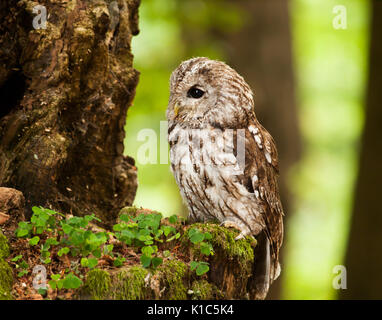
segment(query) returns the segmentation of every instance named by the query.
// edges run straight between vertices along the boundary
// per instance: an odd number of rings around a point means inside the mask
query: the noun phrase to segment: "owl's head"
[[[181,63],[173,72],[170,79],[170,94],[169,103],[167,111],[167,117],[169,121],[182,124],[187,127],[198,128],[206,127],[207,124],[217,127],[225,128],[232,127],[236,128],[247,121],[248,117],[248,113],[253,112],[253,94],[250,88],[243,78],[234,70],[223,62],[209,59],[204,57],[199,57],[190,59]]]

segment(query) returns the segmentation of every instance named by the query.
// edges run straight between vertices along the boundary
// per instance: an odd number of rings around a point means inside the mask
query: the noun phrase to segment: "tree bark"
[[[382,180],[381,160],[382,156],[382,141],[380,137],[382,118],[381,102],[382,98],[381,84],[382,80],[382,63],[381,59],[382,53],[382,3],[378,1],[372,1],[372,14],[369,71],[369,79],[366,106],[366,120],[363,134],[358,177],[355,192],[352,220],[345,265],[347,269],[347,289],[340,292],[340,299],[382,299],[381,289],[382,279],[382,253],[381,249],[382,237],[382,212],[380,204],[381,191],[378,187]]]
[[[36,10],[37,2],[26,0],[19,1],[7,0],[0,3],[0,104],[0,185],[21,190],[25,196],[27,209],[34,205],[51,206],[57,210],[77,214],[94,213],[105,221],[112,222],[121,207],[132,204],[137,186],[135,165],[132,158],[123,156],[124,127],[127,111],[134,96],[139,74],[132,66],[133,58],[130,45],[132,36],[138,34],[138,12],[139,0],[98,1],[72,0],[48,0],[43,3],[47,16],[46,28],[35,29],[33,23],[40,11]],[[30,216],[30,209],[25,214]]]

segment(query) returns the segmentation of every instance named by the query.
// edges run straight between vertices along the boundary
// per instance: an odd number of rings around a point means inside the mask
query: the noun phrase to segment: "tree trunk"
[[[72,0],[50,0],[43,3],[46,10],[46,24],[44,29],[43,16],[44,10],[33,1],[25,0],[19,1],[7,0],[0,3],[0,104],[0,185],[21,190],[25,196],[27,209],[34,205],[51,206],[57,210],[77,214],[94,213],[107,222],[113,221],[120,208],[133,202],[137,186],[134,159],[123,156],[124,127],[127,110],[134,96],[139,74],[132,66],[133,58],[130,45],[132,36],[138,34],[138,10],[139,0],[98,1]]]
[[[366,108],[366,120],[363,134],[358,177],[355,193],[352,221],[346,259],[347,277],[347,289],[340,292],[340,299],[382,299],[381,289],[382,279],[382,253],[381,249],[382,237],[382,212],[380,202],[381,193],[378,187],[382,180],[381,160],[382,156],[382,141],[380,137],[382,118],[382,111],[381,107],[382,95],[381,87],[382,79],[382,63],[381,59],[382,53],[382,3],[375,0],[372,4],[372,12],[370,58],[369,64],[370,68]]]

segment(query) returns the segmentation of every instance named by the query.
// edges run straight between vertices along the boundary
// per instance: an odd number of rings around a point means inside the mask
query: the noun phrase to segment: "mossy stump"
[[[213,236],[211,241],[214,248],[215,254],[208,259],[210,271],[202,276],[197,276],[190,268],[188,260],[199,259],[199,254],[185,235],[180,240],[180,248],[182,252],[182,259],[175,258],[166,260],[155,270],[143,268],[140,264],[118,269],[107,270],[95,269],[88,272],[85,283],[79,294],[79,299],[101,299],[124,300],[147,299],[170,300],[201,299],[248,299],[247,286],[252,275],[252,269],[254,261],[253,248],[255,241],[249,238],[237,241],[233,240],[237,235],[237,231],[224,228],[214,224],[201,224],[197,223],[185,228],[197,227],[201,230],[210,232]]]

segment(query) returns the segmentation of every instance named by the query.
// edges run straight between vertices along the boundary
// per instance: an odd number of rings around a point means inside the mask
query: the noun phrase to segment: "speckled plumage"
[[[270,283],[277,278],[280,271],[279,262],[279,251],[283,238],[283,211],[279,196],[277,180],[278,168],[278,159],[275,144],[271,136],[261,125],[255,116],[253,94],[249,86],[237,72],[224,63],[206,58],[194,58],[184,62],[172,73],[170,83],[170,98],[167,112],[171,167],[183,198],[189,209],[189,218],[193,221],[203,221],[216,220],[227,226],[234,226],[241,231],[240,237],[253,234],[259,242],[255,250],[256,267],[254,271],[255,291],[251,294],[255,299],[265,299]],[[191,88],[199,90],[194,95],[204,93],[201,97],[194,98],[190,93]]]

